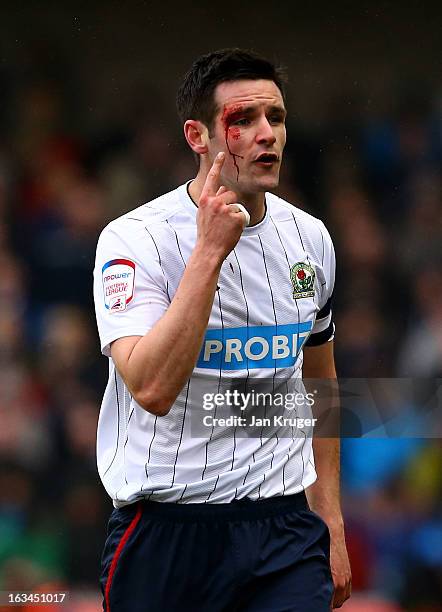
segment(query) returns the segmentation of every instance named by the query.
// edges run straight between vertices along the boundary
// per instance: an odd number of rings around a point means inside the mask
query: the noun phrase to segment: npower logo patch
[[[217,329],[207,330],[197,364],[198,368],[233,370],[265,368],[279,368],[293,366],[302,347],[313,327],[313,321],[308,321],[297,324]]]
[[[102,272],[102,276],[104,303],[109,312],[113,313],[125,310],[127,306],[134,297],[135,263],[128,259],[114,259],[103,265]]]

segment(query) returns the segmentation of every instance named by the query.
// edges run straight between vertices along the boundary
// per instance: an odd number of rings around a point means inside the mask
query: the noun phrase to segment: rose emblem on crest
[[[315,270],[309,263],[300,262],[294,265],[293,265],[290,271],[290,276],[293,287],[293,298],[296,299],[307,297],[314,297],[314,288]]]

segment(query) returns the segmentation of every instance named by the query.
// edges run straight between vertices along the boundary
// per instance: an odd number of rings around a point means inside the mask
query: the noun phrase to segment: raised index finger
[[[201,194],[201,198],[206,197],[211,197],[215,196],[220,186],[220,175],[221,171],[225,158],[224,152],[219,152],[215,158],[212,166],[207,175]]]

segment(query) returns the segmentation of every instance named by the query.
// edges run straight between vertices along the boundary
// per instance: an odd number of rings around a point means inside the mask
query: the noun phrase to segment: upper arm
[[[332,340],[316,346],[304,347],[303,374],[303,378],[316,378],[320,379],[325,378],[336,378],[336,372],[334,358],[334,344]]]
[[[141,223],[124,224],[120,222],[118,226],[108,226],[102,233],[98,242],[94,275],[94,296],[96,316],[102,351],[107,357],[111,355],[111,344],[120,339],[145,335],[161,317],[169,306],[169,301],[164,278],[156,253],[151,252],[146,245],[148,238]],[[121,345],[126,346],[129,341],[124,341]]]

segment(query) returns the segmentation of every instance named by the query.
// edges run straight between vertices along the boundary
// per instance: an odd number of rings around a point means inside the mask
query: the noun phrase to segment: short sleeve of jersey
[[[118,338],[135,335],[144,336],[161,317],[169,306],[166,283],[161,268],[159,258],[151,238],[141,222],[121,219],[106,226],[98,240],[94,273],[94,298],[97,323],[102,353],[110,357],[110,344]]]
[[[305,346],[317,346],[334,339],[335,328],[332,315],[332,306],[335,278],[335,272],[336,266],[334,246],[331,237],[324,224],[320,221],[321,238],[322,242],[321,265],[321,274],[319,278],[321,287],[319,302],[320,311],[317,314],[314,326],[312,332],[307,341]]]

